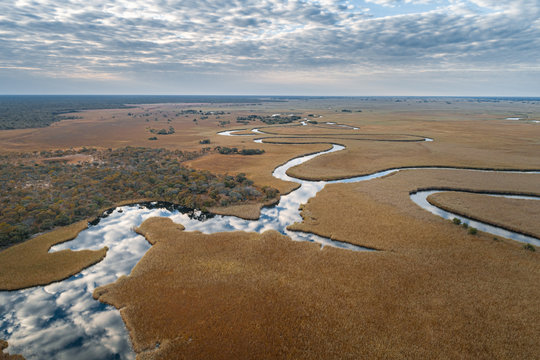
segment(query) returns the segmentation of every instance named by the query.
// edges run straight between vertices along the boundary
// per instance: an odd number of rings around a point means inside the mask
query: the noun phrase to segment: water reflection
[[[11,292],[0,292],[0,312],[3,317],[0,327],[0,337],[10,342],[9,352],[23,354],[27,360],[35,359],[131,359],[135,357],[130,345],[129,338],[119,313],[114,307],[95,301],[92,297],[92,292],[96,287],[113,282],[121,275],[127,275],[150,246],[144,238],[132,231],[133,223],[139,223],[152,216],[168,215],[169,211],[158,209],[145,209],[133,206],[121,208],[113,211],[97,224],[80,233],[75,240],[55,246],[53,251],[69,248],[76,249],[98,249],[108,245],[109,251],[103,261],[63,281],[46,286]]]

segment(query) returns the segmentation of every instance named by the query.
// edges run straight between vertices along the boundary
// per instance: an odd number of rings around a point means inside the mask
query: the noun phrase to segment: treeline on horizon
[[[437,101],[460,100],[466,102],[533,101],[540,101],[539,97],[481,97],[407,96],[265,96],[201,95],[0,95],[0,130],[47,127],[55,121],[66,120],[77,116],[68,116],[64,114],[86,110],[128,108],[132,105],[143,104],[174,103],[194,103],[217,104],[228,103],[253,105],[268,102],[282,102],[292,100],[353,99],[359,101],[398,101],[418,99]]]
[[[277,190],[268,187],[258,188],[244,174],[232,175],[216,175],[206,171],[199,171],[183,167],[182,162],[199,156],[203,153],[132,147],[103,150],[89,149],[13,154],[0,155],[0,249],[28,239],[31,235],[99,215],[101,211],[120,202],[139,199],[165,201],[202,210],[214,206],[224,206],[250,201],[265,201],[279,196]],[[85,155],[86,163],[68,164],[65,155]]]
[[[228,96],[188,96],[160,95],[2,95],[0,99],[0,130],[46,127],[56,121],[73,119],[74,115],[66,116],[67,113],[75,113],[79,111],[97,109],[106,109],[129,108],[133,105],[142,104],[171,103],[253,103],[284,101],[284,99],[274,97]]]

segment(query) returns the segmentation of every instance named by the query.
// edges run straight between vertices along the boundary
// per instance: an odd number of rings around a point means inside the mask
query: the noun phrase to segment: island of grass
[[[79,272],[83,269],[101,261],[107,253],[107,248],[94,251],[90,250],[75,251],[65,250],[49,253],[49,249],[54,245],[74,239],[80,231],[86,229],[88,224],[85,220],[71,225],[63,227],[31,239],[25,242],[11,247],[0,252],[0,290],[16,290],[41,285],[46,285],[50,283],[62,280]]]

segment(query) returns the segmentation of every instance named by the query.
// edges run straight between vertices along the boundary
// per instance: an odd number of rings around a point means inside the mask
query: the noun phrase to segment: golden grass
[[[143,146],[147,147],[189,150],[197,150],[202,147],[198,142],[205,136],[215,134],[217,128],[215,120],[201,120],[195,124],[191,118],[173,116],[178,109],[165,105],[151,107],[147,106],[139,106],[133,109],[121,109],[91,110],[77,113],[82,119],[65,120],[54,123],[48,127],[36,129],[25,129],[0,131],[0,151],[28,151],[77,148],[82,146],[104,148],[115,148],[127,146]],[[158,136],[159,141],[151,141],[147,139],[153,135],[147,130],[151,128],[167,128],[172,125],[176,131],[174,135]],[[159,111],[163,111],[170,116],[171,122],[167,122],[167,118],[163,117],[161,113],[157,112],[146,122],[147,117],[136,117],[128,116],[128,113],[139,115],[148,112],[150,108]],[[156,116],[159,121],[153,121]]]
[[[409,193],[419,189],[436,188],[465,189],[476,191],[490,191],[502,193],[510,193],[518,190],[525,193],[540,194],[540,175],[528,174],[513,174],[474,172],[459,170],[405,170],[380,179],[350,184],[329,184],[303,207],[304,222],[289,227],[290,229],[308,231],[365,246],[394,251],[409,251],[420,240],[415,238],[414,232],[422,230],[423,226],[417,223],[409,223],[409,218],[413,217],[426,224],[442,225],[442,229],[448,228],[460,231],[449,221],[444,220],[422,209],[410,200]],[[427,245],[421,242],[421,247]],[[524,209],[520,213],[528,211]]]
[[[271,144],[252,144],[250,138],[249,148],[259,148],[264,149],[267,153],[252,156],[232,155],[211,154],[185,163],[185,165],[201,170],[207,170],[216,173],[224,173],[235,174],[243,172],[259,186],[269,186],[279,190],[281,194],[285,194],[297,188],[299,184],[279,180],[272,176],[273,170],[278,166],[286,162],[292,158],[328,149],[331,147],[326,144],[314,144],[286,146]],[[228,137],[222,136],[215,141],[225,139],[227,142],[225,146],[239,146],[233,141],[239,141],[237,137]]]
[[[406,133],[427,136],[435,139],[435,141],[414,143],[402,142],[384,142],[356,141],[345,139],[335,142],[348,146],[345,151],[329,154],[315,159],[308,164],[303,164],[289,170],[288,175],[308,179],[330,179],[357,176],[395,167],[412,166],[447,166],[493,168],[504,169],[540,169],[540,159],[537,155],[540,135],[540,127],[533,124],[504,124],[494,121],[463,121],[447,123],[443,122],[421,122],[405,121],[398,124],[379,126],[371,125],[363,128],[362,132],[385,133]]]
[[[77,223],[40,235],[25,242],[11,247],[0,252],[0,290],[16,290],[40,285],[44,285],[65,279],[102,260],[106,256],[107,248],[94,251],[88,250],[77,251],[65,250],[52,253],[47,252],[53,245],[71,240],[76,237],[78,233],[87,227],[87,221],[82,221]]]
[[[444,192],[430,195],[427,200],[434,205],[449,211],[508,229],[540,238],[540,200],[533,200],[515,199],[495,197],[480,194],[461,192]]]
[[[450,224],[448,228],[405,215],[388,206],[381,206],[364,194],[353,193],[351,201],[345,201],[345,208],[364,212],[366,219],[358,221],[357,236],[366,236],[365,224],[389,232],[378,237],[391,237],[407,251],[386,251],[374,253],[359,253],[329,248],[322,250],[315,244],[294,242],[272,230],[263,234],[236,232],[207,235],[197,232],[185,232],[168,219],[148,220],[139,229],[154,244],[128,276],[94,291],[94,296],[119,308],[130,333],[138,359],[213,359],[254,358],[261,359],[292,358],[297,359],[426,358],[535,359],[540,350],[537,340],[540,311],[537,279],[540,274],[537,254],[525,251],[511,242],[494,242],[482,236],[471,237]],[[329,204],[342,209],[335,200]],[[333,228],[342,228],[338,221]]]
[[[5,341],[0,339],[0,360],[24,360],[24,357],[20,355],[11,355],[7,353],[5,353],[2,351],[8,347],[8,343]]]

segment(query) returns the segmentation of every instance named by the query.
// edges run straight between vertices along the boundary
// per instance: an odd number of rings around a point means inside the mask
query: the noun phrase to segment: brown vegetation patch
[[[411,224],[415,230],[413,237],[409,228],[392,228],[393,222],[385,228],[402,248],[412,245],[407,252],[360,253],[329,248],[322,251],[314,244],[293,242],[273,231],[262,234],[236,232],[207,235],[196,232],[184,232],[168,220],[147,220],[139,230],[155,243],[136,266],[130,276],[119,279],[116,283],[96,289],[94,296],[119,308],[129,330],[139,359],[167,359],[294,358],[298,359],[419,358],[511,358],[534,359],[540,349],[537,341],[540,291],[535,284],[539,274],[538,256],[507,243],[471,239],[458,230],[449,231],[395,211],[387,206],[381,208],[364,195],[354,194],[351,198],[356,204],[355,210],[377,210],[375,215],[365,212],[368,219],[355,228],[364,237],[364,225],[372,220],[371,227],[380,225],[395,218]],[[388,210],[392,211],[389,217],[378,218]]]
[[[522,233],[528,234],[536,238],[540,238],[540,200],[515,199],[489,196],[480,194],[461,192],[443,192],[430,195],[427,200],[434,205],[448,211],[491,224]]]
[[[24,357],[20,355],[11,355],[7,353],[5,353],[2,351],[8,347],[8,343],[5,341],[0,339],[0,360],[24,360]]]
[[[438,231],[444,233],[446,228],[450,231],[456,230],[460,234],[461,229],[455,229],[451,222],[442,219],[420,208],[409,198],[409,193],[421,189],[437,188],[464,189],[475,191],[491,191],[497,193],[511,193],[518,189],[523,193],[540,194],[540,175],[532,174],[490,173],[477,171],[455,170],[424,170],[404,170],[390,176],[374,180],[348,184],[329,184],[303,207],[304,223],[291,225],[289,229],[314,232],[321,235],[355,243],[359,245],[380,249],[407,252],[416,247],[452,245],[453,241],[434,244],[421,241],[429,239],[417,235],[433,225],[442,226]],[[411,222],[411,217],[421,222]],[[309,219],[316,218],[316,222]]]
[[[286,182],[273,177],[272,173],[275,168],[296,157],[328,149],[331,146],[324,144],[315,144],[286,146],[267,144],[256,144],[265,150],[264,154],[252,157],[239,155],[232,155],[210,154],[197,159],[185,162],[184,164],[193,168],[201,170],[206,170],[222,174],[226,173],[235,174],[242,172],[250,179],[260,186],[269,186],[279,190],[280,194],[286,194],[298,187],[297,183]],[[243,141],[237,137],[232,137],[220,136],[223,138],[230,138],[237,141]],[[225,139],[230,143],[231,139]]]
[[[106,256],[107,248],[94,251],[88,250],[77,251],[65,250],[51,253],[47,252],[53,245],[74,239],[80,231],[86,229],[87,221],[82,221],[41,235],[0,252],[0,290],[16,290],[40,285],[44,285],[65,279],[102,260]]]
[[[390,129],[395,132],[420,135],[436,139],[432,142],[400,142],[354,141],[344,137],[337,143],[347,146],[346,150],[319,157],[309,162],[290,169],[288,175],[311,180],[331,179],[358,176],[390,168],[410,166],[444,166],[505,169],[540,169],[540,158],[537,154],[540,127],[529,126],[525,124],[501,124],[494,121],[465,121],[453,122],[435,121],[431,122],[413,121],[405,121],[391,125],[372,125],[363,127],[361,132],[384,132]]]
[[[119,109],[89,110],[76,113],[77,119],[73,119],[56,122],[46,128],[9,130],[0,131],[0,151],[36,151],[54,149],[67,149],[75,147],[88,146],[103,148],[114,148],[128,146],[145,146],[155,148],[161,148],[191,150],[197,150],[201,148],[199,141],[203,136],[215,134],[218,122],[215,115],[203,120],[200,115],[184,115],[180,113],[185,106],[180,105],[162,104],[154,106],[139,105],[131,109]],[[158,141],[148,141],[149,134],[147,128],[168,128],[173,125],[176,133],[164,136],[158,136]],[[220,120],[232,119],[232,115],[221,115]],[[198,118],[195,123],[192,118]],[[201,104],[192,104],[197,107]]]

